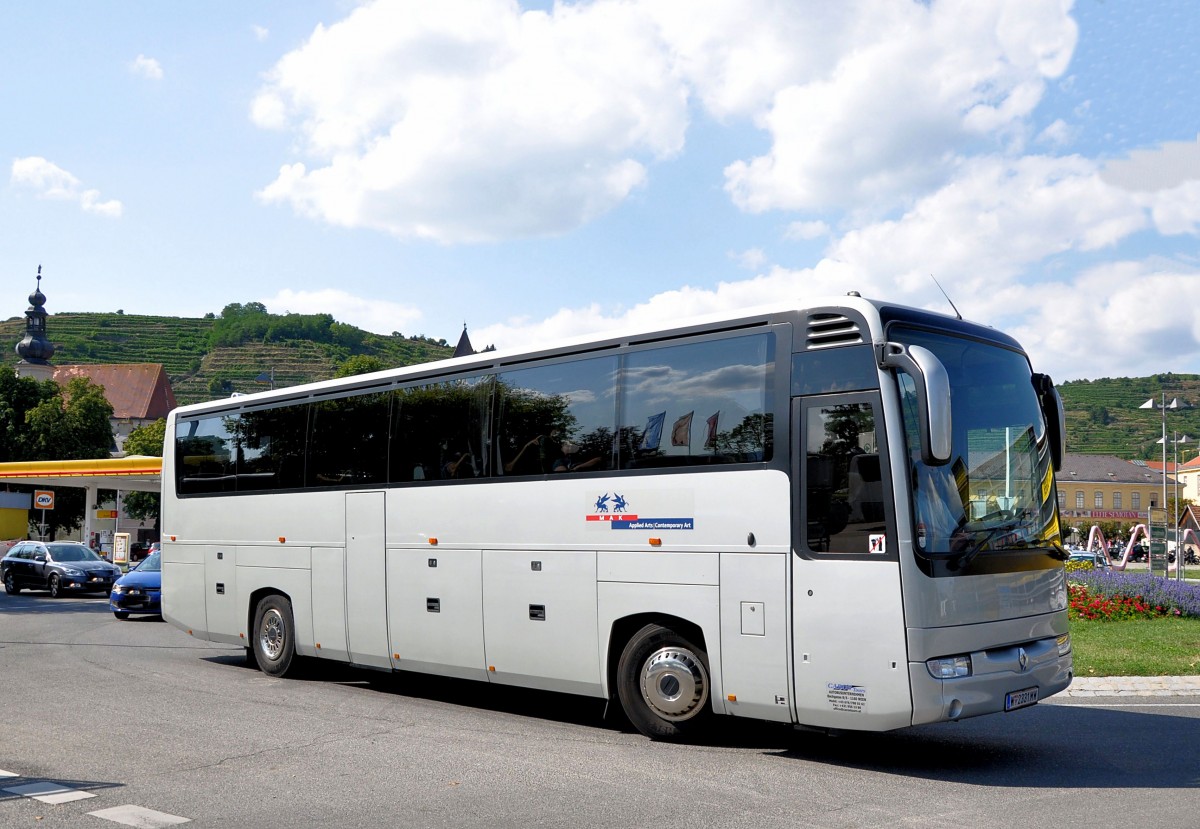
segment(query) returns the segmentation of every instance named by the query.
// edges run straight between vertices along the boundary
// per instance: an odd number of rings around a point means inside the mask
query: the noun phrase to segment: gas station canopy
[[[0,483],[21,484],[45,487],[63,486],[130,491],[159,492],[162,458],[143,456],[129,456],[121,458],[81,460],[20,462],[0,463]]]

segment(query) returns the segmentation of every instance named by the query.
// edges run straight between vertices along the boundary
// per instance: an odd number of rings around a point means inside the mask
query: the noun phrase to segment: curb
[[[1200,675],[1162,677],[1075,677],[1069,687],[1058,695],[1068,697],[1173,696],[1200,695]]]

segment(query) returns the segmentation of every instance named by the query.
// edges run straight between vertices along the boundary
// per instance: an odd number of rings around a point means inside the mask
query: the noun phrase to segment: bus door
[[[878,391],[795,398],[792,409],[793,480],[799,483],[794,499],[792,591],[796,713],[799,724],[851,729],[900,727],[911,724],[911,706],[893,494],[882,410]]]
[[[357,492],[346,494],[346,577],[345,581],[347,634],[351,662],[367,666],[391,668],[387,619],[385,549],[385,492]]]

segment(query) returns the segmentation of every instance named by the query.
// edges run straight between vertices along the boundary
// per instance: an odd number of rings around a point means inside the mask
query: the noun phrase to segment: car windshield
[[[161,557],[160,552],[156,551],[145,558],[135,569],[140,572],[157,572],[161,571]]]
[[[931,466],[921,459],[918,438],[918,406],[914,378],[902,372],[898,376],[901,394],[913,494],[915,533],[918,552],[946,559],[951,570],[963,570],[978,554],[998,551],[1061,547],[1048,437],[1026,357],[1020,353],[978,341],[912,329],[901,329],[892,335],[898,340],[927,348],[939,358],[949,375],[951,394],[952,450],[948,464]]]
[[[93,551],[83,545],[75,544],[48,544],[47,548],[53,560],[59,562],[71,562],[98,561],[102,560]]]

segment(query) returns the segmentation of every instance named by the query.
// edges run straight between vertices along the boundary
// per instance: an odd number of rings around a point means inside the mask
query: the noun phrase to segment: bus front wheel
[[[253,654],[260,671],[272,676],[281,677],[288,672],[294,659],[295,649],[295,630],[290,601],[276,593],[262,598],[256,609],[253,633]]]
[[[702,649],[696,646],[685,636],[668,627],[650,624],[639,630],[627,643],[618,662],[616,682],[619,700],[626,715],[637,730],[652,739],[665,740],[678,740],[689,736],[710,713],[709,698],[710,683],[706,657]]]

